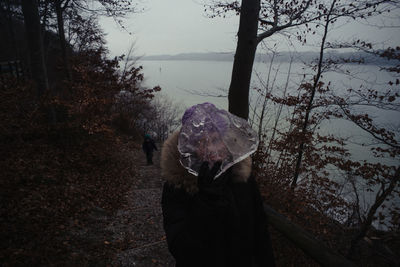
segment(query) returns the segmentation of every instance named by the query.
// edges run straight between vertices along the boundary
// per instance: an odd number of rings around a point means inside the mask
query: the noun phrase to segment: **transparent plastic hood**
[[[205,161],[209,162],[210,169],[215,162],[222,161],[220,169],[217,173],[215,179],[233,165],[244,159],[256,151],[258,144],[258,137],[256,133],[250,126],[247,121],[224,110],[216,108],[212,103],[204,103],[193,106],[186,110],[182,118],[182,127],[179,134],[178,141],[178,149],[180,153],[180,162],[189,172],[197,176],[201,165]]]

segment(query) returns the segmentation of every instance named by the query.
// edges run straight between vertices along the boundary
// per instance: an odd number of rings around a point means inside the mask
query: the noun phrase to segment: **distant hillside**
[[[183,53],[175,55],[157,55],[145,56],[139,59],[148,61],[155,60],[153,61],[166,60],[179,60],[202,61],[233,61],[234,57],[234,52],[212,52],[210,53]],[[376,65],[384,65],[395,64],[380,57],[363,52],[349,52],[341,53],[333,51],[325,53],[325,59],[329,58],[333,60],[337,60],[341,61],[346,60],[350,63],[363,59],[365,64]],[[314,61],[318,58],[319,54],[318,52],[300,52],[296,53],[284,52],[279,52],[275,57],[274,61],[279,62],[289,62],[293,56],[293,62],[309,62]],[[272,54],[266,54],[258,53],[256,56],[256,62],[269,62],[271,58]]]
[[[183,53],[175,55],[157,55],[147,56],[140,58],[143,60],[193,60],[212,61],[233,61],[234,53],[232,52],[226,52],[220,53],[216,52],[212,52],[210,53]]]

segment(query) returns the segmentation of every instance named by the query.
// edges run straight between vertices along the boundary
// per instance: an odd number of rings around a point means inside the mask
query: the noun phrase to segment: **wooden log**
[[[323,266],[330,266],[334,267],[339,266],[344,267],[349,266],[356,266],[354,263],[347,259],[343,256],[333,251],[320,241],[316,240],[311,234],[305,231],[299,226],[294,223],[289,221],[287,218],[280,214],[270,207],[264,203],[264,209],[266,213],[270,225],[301,249],[309,256],[317,262]]]

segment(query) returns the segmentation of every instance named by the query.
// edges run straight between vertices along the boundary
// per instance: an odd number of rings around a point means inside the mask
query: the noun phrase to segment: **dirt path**
[[[108,225],[107,230],[113,231],[113,235],[116,240],[124,240],[128,246],[122,250],[117,252],[112,265],[116,266],[174,266],[174,261],[168,251],[164,231],[162,225],[162,213],[160,204],[162,189],[162,182],[160,172],[160,152],[157,150],[153,157],[154,165],[146,166],[145,161],[145,157],[141,151],[132,151],[133,161],[138,164],[138,176],[134,178],[132,189],[126,193],[126,204],[117,211],[114,220]]]
[[[107,211],[100,207],[94,207],[88,212],[83,220],[87,223],[82,226],[73,227],[69,233],[71,240],[75,240],[68,266],[118,266],[126,267],[130,266],[139,267],[161,266],[166,267],[176,265],[168,250],[162,223],[161,197],[163,184],[160,173],[160,151],[156,152],[153,157],[154,165],[146,166],[144,153],[137,147],[124,147],[120,153],[124,153],[135,166],[135,175],[126,178],[130,189],[125,192],[123,205],[112,211]],[[69,224],[75,224],[72,220]]]

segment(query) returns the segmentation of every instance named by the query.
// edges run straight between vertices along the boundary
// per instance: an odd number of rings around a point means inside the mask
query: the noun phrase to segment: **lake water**
[[[232,69],[232,61],[191,61],[187,60],[173,61],[164,61],[142,61],[138,63],[144,67],[143,72],[145,76],[145,85],[151,87],[157,85],[161,86],[163,94],[171,98],[174,102],[186,107],[205,102],[210,102],[221,108],[228,109],[228,97],[212,97],[208,95],[221,95],[226,96],[230,81]],[[348,88],[358,89],[362,85],[366,90],[373,85],[384,86],[391,77],[385,72],[381,71],[378,66],[370,65],[364,66],[350,65],[346,67],[352,75],[343,75],[346,69],[340,72],[331,72],[324,74],[323,81],[330,82],[332,90],[338,95],[345,93]],[[288,92],[294,94],[300,83],[304,78],[311,79],[314,71],[309,67],[305,67],[302,63],[293,63],[288,78],[289,62],[275,62],[272,67],[269,82],[270,87],[274,87],[274,94],[279,94],[288,80]],[[322,121],[321,128],[322,133],[331,133],[345,138],[350,137],[358,143],[369,142],[370,136],[347,120],[337,120]],[[269,63],[255,62],[252,80],[252,87],[265,85],[268,81]],[[367,108],[374,118],[387,125],[399,125],[400,121],[398,113],[389,111],[381,112],[372,108]],[[353,151],[358,159],[373,160],[364,152],[365,148],[353,145]],[[273,122],[276,110],[272,105],[268,105],[268,115]],[[250,93],[251,103],[255,104],[257,95],[253,89]]]
[[[162,92],[176,103],[186,107],[205,102],[210,102],[221,108],[228,109],[228,97],[212,97],[208,95],[221,95],[226,96],[230,81],[233,63],[228,61],[192,61],[188,60],[172,61],[164,61],[142,61],[138,63],[144,67],[143,72],[145,76],[145,86],[152,87],[158,85],[162,88]],[[337,95],[341,95],[349,88],[358,89],[361,85],[365,89],[381,86],[386,86],[390,76],[385,72],[381,71],[378,66],[370,65],[364,66],[350,65],[346,68],[352,75],[343,75],[347,70],[325,73],[323,79],[326,83],[330,81],[331,87]],[[321,125],[321,133],[331,133],[343,137],[352,137],[346,148],[350,150],[353,159],[384,163],[396,166],[398,161],[391,159],[379,159],[372,157],[369,147],[360,145],[362,143],[368,143],[372,140],[369,135],[348,121],[335,119],[323,121]],[[288,79],[289,63],[285,62],[278,62],[273,64],[269,81],[269,85],[275,88],[274,94],[282,93],[285,83],[289,83],[288,92],[295,94],[295,90],[304,78],[312,78],[314,69],[305,66],[301,63],[293,63]],[[256,86],[260,87],[267,82],[270,63],[256,62],[253,69],[252,88]],[[394,126],[400,123],[398,112],[379,112],[375,109],[367,108],[373,117],[383,123]],[[364,191],[364,203],[372,203],[375,195]],[[271,104],[268,116],[274,118],[276,109]],[[251,91],[251,102],[255,103],[258,94]],[[399,205],[398,199],[389,204]],[[363,192],[362,184],[359,189]]]
[[[205,102],[210,102],[221,108],[228,109],[228,97],[212,97],[208,95],[221,95],[226,96],[230,81],[232,69],[232,62],[228,61],[170,61],[145,61],[137,62],[144,67],[143,72],[145,76],[145,85],[150,87],[158,85],[162,87],[162,92],[174,101],[186,107]],[[365,66],[350,65],[346,68],[351,71],[352,75],[347,75],[337,72],[331,72],[324,75],[323,79],[326,83],[330,82],[335,94],[341,95],[350,87],[358,89],[361,84],[366,88],[374,84],[385,85],[390,77],[387,73],[380,71],[378,66],[369,65]],[[353,136],[361,143],[367,136],[358,128],[346,121],[340,120],[331,120],[322,122],[321,129],[325,132],[333,133],[343,137]],[[274,87],[274,94],[279,94],[286,83],[290,64],[286,62],[275,62],[272,67],[269,82],[270,86]],[[301,63],[293,63],[288,80],[288,92],[295,94],[296,89],[304,77],[311,79],[313,71],[310,67],[306,67]],[[255,62],[252,80],[252,88],[267,83],[270,63]],[[398,112],[378,112],[374,110],[370,110],[375,118],[383,123],[391,125],[399,124]],[[250,93],[252,104],[256,102],[257,94],[253,89]],[[270,104],[268,117],[275,118],[274,108]],[[362,158],[365,153],[360,153],[359,157]]]
[[[188,92],[191,91],[197,91],[201,92],[210,91],[218,91],[218,88],[228,89],[232,67],[232,64],[228,62],[191,61],[143,61],[139,63],[144,67],[145,83],[148,86],[160,85],[163,93],[170,97],[176,102],[188,107],[200,103],[208,101],[213,103],[220,108],[227,108],[228,105],[227,98],[204,97]]]

